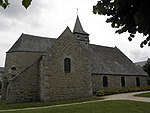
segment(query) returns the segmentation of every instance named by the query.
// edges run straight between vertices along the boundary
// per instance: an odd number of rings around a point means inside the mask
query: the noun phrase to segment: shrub
[[[114,89],[107,89],[95,91],[97,92],[95,94],[98,96],[110,95],[114,94],[125,93],[131,92],[144,91],[150,90],[150,86],[145,86],[141,87],[138,87],[128,88]]]
[[[98,90],[100,91],[96,91],[96,95],[99,96],[103,96],[104,94],[104,90]]]

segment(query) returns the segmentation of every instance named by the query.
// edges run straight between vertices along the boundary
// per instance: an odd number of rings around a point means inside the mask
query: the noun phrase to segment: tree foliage
[[[4,8],[5,10],[8,6],[9,7],[10,4],[8,0],[0,0],[0,7]],[[28,8],[32,1],[33,0],[22,0],[22,5],[27,9]]]
[[[132,40],[135,36],[136,32],[141,33],[146,37],[144,41],[141,42],[140,47],[144,47],[144,45],[146,45],[150,46],[150,1],[148,0],[99,0],[97,4],[98,5],[93,6],[93,13],[96,14],[105,15],[109,16],[106,21],[107,23],[111,23],[112,28],[118,28],[116,31],[116,33],[122,34],[120,33],[128,32],[129,34],[129,38],[128,36],[129,41],[133,41]]]
[[[150,59],[148,59],[146,63],[143,67],[143,69],[146,73],[147,71],[147,73],[149,76],[150,79]]]

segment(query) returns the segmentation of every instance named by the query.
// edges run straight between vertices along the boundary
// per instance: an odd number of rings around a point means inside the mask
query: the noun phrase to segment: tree
[[[4,8],[5,10],[8,6],[9,7],[10,4],[8,0],[0,0],[0,7]],[[22,5],[27,9],[28,8],[32,1],[33,0],[22,0]]]
[[[149,76],[150,79],[150,59],[148,59],[146,63],[143,67],[143,69],[146,73],[147,71],[147,73]]]
[[[136,33],[142,33],[144,37],[145,35],[145,40],[142,41],[140,45],[140,47],[144,47],[144,45],[146,45],[150,46],[150,4],[149,0],[102,0],[98,1],[97,5],[93,6],[93,13],[96,14],[105,15],[109,16],[106,21],[107,23],[111,23],[112,28],[118,28],[116,31],[116,33],[122,34],[120,33],[128,32],[129,34],[128,40],[130,41],[134,38]]]

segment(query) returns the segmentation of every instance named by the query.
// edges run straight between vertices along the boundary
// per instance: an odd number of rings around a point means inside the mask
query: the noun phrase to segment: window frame
[[[126,86],[125,76],[124,78],[122,75],[121,80],[121,86],[124,87]]]
[[[103,76],[103,87],[108,87],[108,77],[107,76]]]
[[[139,87],[140,87],[141,83],[140,85],[140,78],[138,77],[136,77],[136,86]]]
[[[71,59],[69,58],[65,58],[64,61],[64,72],[67,73],[71,73]]]

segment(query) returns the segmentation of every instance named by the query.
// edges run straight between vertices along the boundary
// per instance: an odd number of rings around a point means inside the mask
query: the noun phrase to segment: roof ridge
[[[95,46],[108,48],[115,49],[115,47],[104,46],[102,45],[91,44],[89,45]]]
[[[53,38],[41,36],[34,35],[22,33],[22,35],[20,37],[24,35],[27,36],[29,36],[39,38],[51,39],[55,39],[57,38]]]

